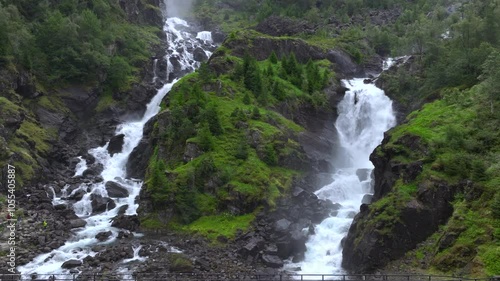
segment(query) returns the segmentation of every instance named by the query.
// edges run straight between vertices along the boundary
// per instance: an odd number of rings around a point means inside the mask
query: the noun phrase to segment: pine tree
[[[276,54],[274,50],[273,50],[269,58],[269,60],[272,64],[276,64],[278,63],[278,59]]]

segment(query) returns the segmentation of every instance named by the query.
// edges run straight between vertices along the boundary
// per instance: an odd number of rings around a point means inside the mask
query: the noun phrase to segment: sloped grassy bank
[[[352,271],[373,271],[386,265],[389,261],[404,257],[404,263],[397,263],[388,269],[405,271],[415,267],[429,271],[480,276],[499,274],[500,238],[499,196],[500,170],[498,164],[500,143],[498,110],[490,110],[498,106],[498,101],[488,96],[488,89],[484,82],[470,88],[444,88],[437,93],[436,100],[411,113],[403,124],[390,131],[381,146],[370,156],[375,166],[375,202],[370,205],[364,205],[352,226],[344,245],[344,265]]]

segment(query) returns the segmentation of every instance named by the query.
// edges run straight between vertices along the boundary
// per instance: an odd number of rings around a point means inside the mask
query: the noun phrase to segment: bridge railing
[[[480,278],[469,278],[449,276],[398,274],[387,275],[379,274],[298,274],[215,274],[189,273],[173,273],[167,274],[142,273],[133,275],[119,274],[34,274],[30,275],[10,274],[0,274],[0,281],[22,281],[26,280],[47,281],[60,281],[64,280],[71,281],[300,281],[323,281],[327,280],[340,281],[500,281],[500,277]]]

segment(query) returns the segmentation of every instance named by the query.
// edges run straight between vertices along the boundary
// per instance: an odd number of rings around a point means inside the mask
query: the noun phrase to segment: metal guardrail
[[[262,281],[299,281],[297,280],[318,281],[332,280],[339,281],[500,281],[500,277],[480,278],[468,278],[449,276],[423,275],[406,275],[402,274],[398,275],[342,274],[297,274],[253,275],[243,274],[239,275],[229,274],[212,274],[192,273],[158,274],[145,274],[144,273],[131,275],[119,274],[53,274],[55,275],[41,274],[24,275],[14,274],[0,274],[0,281],[15,280],[60,281],[64,280],[71,281]]]

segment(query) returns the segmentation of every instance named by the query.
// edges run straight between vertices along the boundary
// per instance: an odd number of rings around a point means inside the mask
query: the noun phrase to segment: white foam
[[[338,106],[338,116],[335,126],[338,132],[340,145],[336,154],[342,156],[334,160],[337,170],[333,177],[333,182],[317,191],[316,195],[321,199],[328,199],[341,205],[336,216],[328,218],[315,227],[315,232],[306,243],[307,250],[305,254],[305,261],[298,263],[288,263],[285,268],[301,268],[300,274],[334,274],[343,273],[341,240],[346,236],[353,219],[353,215],[358,212],[363,196],[371,192],[371,178],[361,181],[356,172],[360,169],[364,169],[369,174],[373,168],[373,164],[369,160],[369,156],[381,142],[386,131],[396,124],[392,106],[392,101],[384,95],[384,91],[371,84],[365,84],[363,79],[353,79],[351,80],[343,80],[343,84],[349,89]],[[389,67],[393,63],[391,59],[384,67]]]

